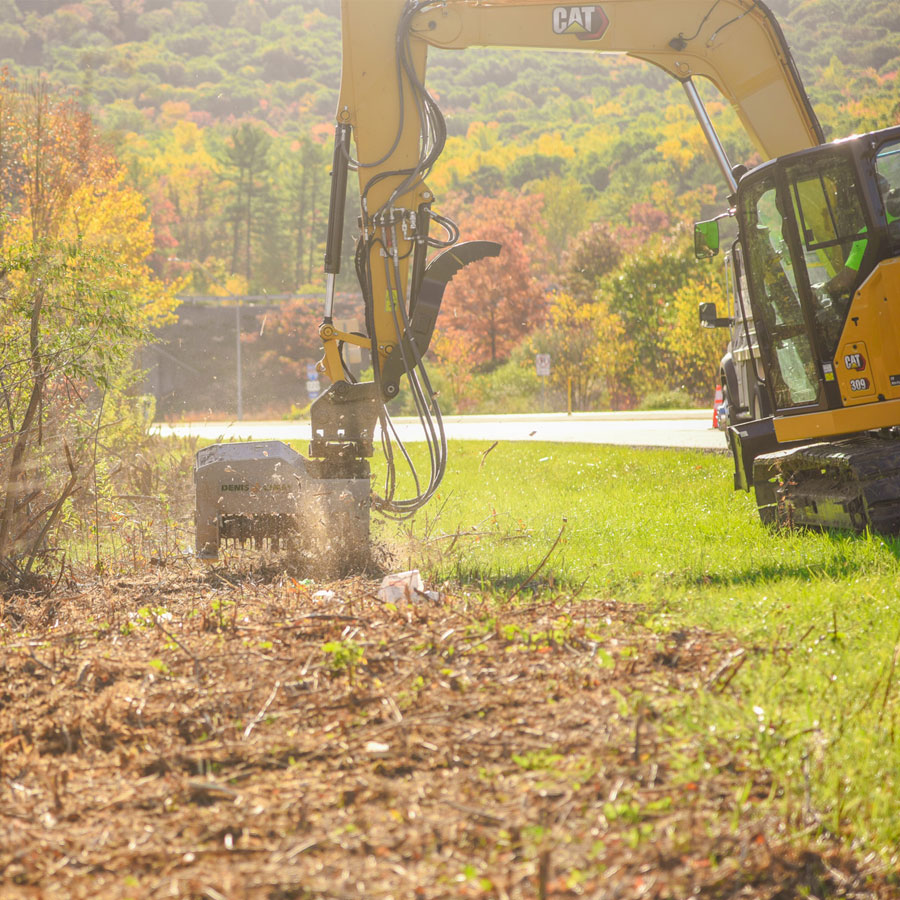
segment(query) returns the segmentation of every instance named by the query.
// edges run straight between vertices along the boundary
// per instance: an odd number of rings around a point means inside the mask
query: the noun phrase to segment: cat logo
[[[552,16],[553,32],[558,35],[574,35],[580,40],[596,40],[602,37],[610,22],[601,7],[597,5],[584,5],[582,6],[558,6],[553,9]]]

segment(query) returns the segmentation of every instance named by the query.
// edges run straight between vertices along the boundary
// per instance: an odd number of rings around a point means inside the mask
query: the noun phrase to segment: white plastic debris
[[[330,590],[320,590],[312,594],[312,600],[319,602],[326,602],[334,599],[336,595],[334,591]]]
[[[424,591],[424,584],[418,569],[405,572],[391,574],[384,577],[378,593],[379,599],[385,602],[396,602],[402,600],[410,600],[421,599],[421,595]]]

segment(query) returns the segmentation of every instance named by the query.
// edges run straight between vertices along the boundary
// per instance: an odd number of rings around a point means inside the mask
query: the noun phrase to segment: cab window
[[[888,228],[891,255],[896,255],[900,250],[900,140],[894,140],[881,145],[877,152],[875,163],[878,175],[879,189],[884,207]]]
[[[866,260],[867,228],[862,201],[857,185],[856,171],[849,158],[840,156],[829,159],[818,156],[792,165],[787,171],[788,182],[807,278],[810,285],[816,327],[821,335],[826,356],[834,354],[855,287],[872,267]]]

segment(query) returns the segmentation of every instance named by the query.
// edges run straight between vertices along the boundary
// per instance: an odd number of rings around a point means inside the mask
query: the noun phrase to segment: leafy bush
[[[542,403],[542,379],[536,375],[534,359],[524,344],[513,353],[508,361],[490,372],[477,376],[475,380],[481,400],[473,412],[485,414],[501,414],[532,413],[540,410]]]
[[[687,391],[680,389],[652,392],[645,395],[638,407],[642,410],[670,410],[693,409],[697,404]]]

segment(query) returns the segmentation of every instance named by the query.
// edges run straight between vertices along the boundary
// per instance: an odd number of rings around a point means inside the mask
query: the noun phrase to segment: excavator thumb
[[[381,380],[383,397],[388,400],[396,396],[399,388],[399,380],[405,371],[405,364],[413,364],[417,356],[422,357],[429,347],[447,283],[467,265],[485,258],[498,257],[503,245],[490,241],[471,241],[458,244],[434,258],[425,269],[421,285],[410,310],[410,336],[404,338],[402,350],[398,346],[383,363]]]

